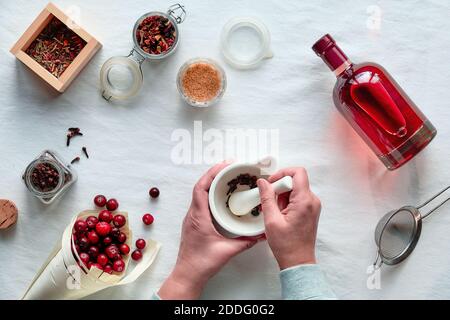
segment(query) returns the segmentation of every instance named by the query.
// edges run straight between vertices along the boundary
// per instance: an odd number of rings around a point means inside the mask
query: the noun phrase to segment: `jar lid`
[[[221,46],[222,52],[227,63],[233,67],[239,69],[248,69],[257,67],[263,59],[273,58],[273,54],[270,48],[270,34],[266,26],[260,21],[254,18],[248,17],[236,17],[226,23],[222,30],[221,39]]]
[[[141,69],[141,65],[145,58],[139,59],[136,55],[133,48],[129,56],[118,56],[108,59],[103,65],[100,72],[100,80],[102,91],[102,96],[107,100],[116,99],[121,100],[129,98],[137,94],[143,83],[143,74]]]

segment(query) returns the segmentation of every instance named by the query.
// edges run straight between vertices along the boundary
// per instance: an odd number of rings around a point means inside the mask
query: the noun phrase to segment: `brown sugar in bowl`
[[[226,78],[224,70],[213,60],[205,58],[195,58],[188,61],[182,65],[178,73],[177,80],[177,86],[180,93],[183,98],[189,105],[197,107],[207,107],[212,105],[219,101],[225,92],[226,86]]]

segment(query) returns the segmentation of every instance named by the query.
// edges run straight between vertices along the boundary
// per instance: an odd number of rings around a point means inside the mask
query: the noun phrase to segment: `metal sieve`
[[[450,188],[450,185],[444,189],[422,204],[418,206],[404,206],[398,209],[389,212],[379,221],[375,230],[375,241],[378,248],[377,257],[374,263],[375,267],[379,268],[383,263],[389,265],[394,265],[399,263],[406,259],[414,249],[420,237],[422,226],[422,220],[429,216],[450,199],[449,196],[425,214],[421,214],[419,210],[432,202]]]

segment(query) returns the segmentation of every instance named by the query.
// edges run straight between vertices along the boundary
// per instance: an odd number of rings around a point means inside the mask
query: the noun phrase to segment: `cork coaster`
[[[5,229],[16,223],[18,214],[18,210],[16,206],[12,201],[3,199],[0,199],[0,229]]]

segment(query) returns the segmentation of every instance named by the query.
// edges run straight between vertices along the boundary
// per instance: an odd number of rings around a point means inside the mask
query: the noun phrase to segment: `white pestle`
[[[259,191],[259,188],[253,188],[253,189],[242,191],[232,193],[229,200],[228,204],[230,209],[234,215],[241,216],[248,214],[250,211],[261,203]],[[276,194],[281,194],[292,190],[292,177],[287,176],[271,184]]]

